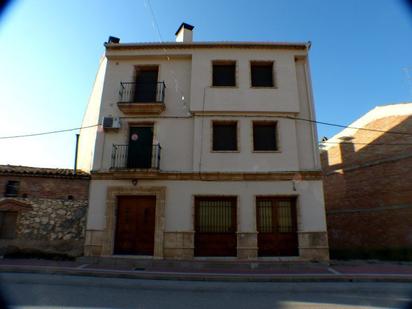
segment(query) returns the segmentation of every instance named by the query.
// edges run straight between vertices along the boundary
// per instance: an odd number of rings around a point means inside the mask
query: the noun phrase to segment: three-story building
[[[85,246],[85,255],[92,256],[135,255],[175,259],[192,259],[198,257],[231,257],[241,259],[257,259],[261,257],[280,257],[288,259],[328,259],[328,244],[316,128],[312,122],[293,119],[297,117],[311,120],[315,119],[308,61],[309,43],[237,42],[192,42],[193,26],[183,23],[176,33],[176,42],[162,43],[121,43],[115,38],[110,38],[100,65],[84,120],[80,136],[79,168],[91,172],[90,195]],[[88,128],[98,123],[102,126]]]

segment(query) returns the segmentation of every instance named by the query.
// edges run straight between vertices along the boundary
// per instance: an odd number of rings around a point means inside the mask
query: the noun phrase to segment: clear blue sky
[[[195,26],[194,40],[200,41],[236,40],[241,41],[313,41],[310,55],[317,120],[346,124],[350,123],[375,106],[399,102],[412,101],[412,85],[408,86],[404,67],[409,67],[412,77],[412,16],[401,0],[347,0],[343,1],[313,0],[284,0],[268,1],[233,0],[229,1],[215,0],[201,1],[181,0],[150,0],[164,41],[173,41],[176,28],[184,21]],[[26,0],[14,2],[3,17],[0,26],[0,105],[1,111],[0,136],[4,136],[75,127],[79,126],[90,94],[100,57],[104,51],[103,44],[109,35],[119,36],[122,42],[158,41],[158,36],[152,25],[151,15],[143,0],[80,0],[66,1]],[[40,137],[9,140],[0,140],[0,164],[13,164],[58,167],[73,167],[75,132]],[[340,129],[318,125],[319,136],[332,136]]]

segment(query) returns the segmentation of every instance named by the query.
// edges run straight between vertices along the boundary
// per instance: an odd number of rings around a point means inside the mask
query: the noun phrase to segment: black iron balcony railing
[[[112,156],[111,169],[159,169],[161,148],[162,147],[158,144],[145,148],[143,147],[131,147],[128,145],[113,145]]]
[[[166,86],[164,82],[120,82],[119,99],[119,103],[164,103],[165,91]]]

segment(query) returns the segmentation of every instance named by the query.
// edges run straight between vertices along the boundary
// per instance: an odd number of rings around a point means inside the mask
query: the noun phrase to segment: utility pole
[[[74,175],[76,175],[77,171],[77,161],[78,153],[78,149],[79,135],[81,134],[76,134],[76,138],[75,151],[74,168]]]

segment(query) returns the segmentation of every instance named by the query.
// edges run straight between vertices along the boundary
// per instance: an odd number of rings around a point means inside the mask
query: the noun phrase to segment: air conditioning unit
[[[114,129],[118,129],[121,127],[120,122],[120,118],[118,117],[104,117],[103,120],[103,129],[107,130]]]

